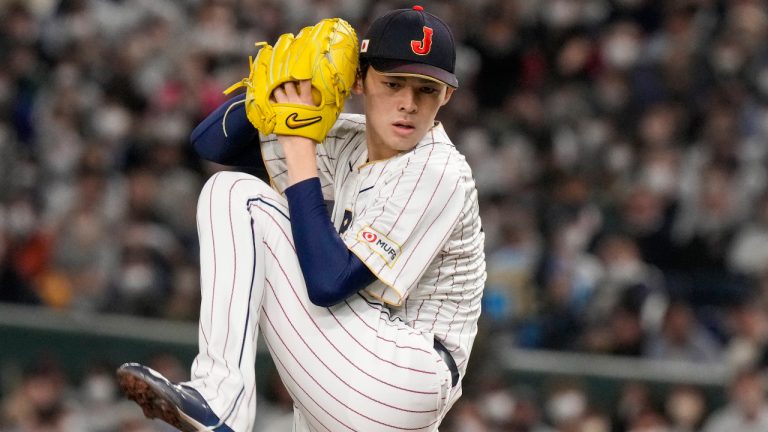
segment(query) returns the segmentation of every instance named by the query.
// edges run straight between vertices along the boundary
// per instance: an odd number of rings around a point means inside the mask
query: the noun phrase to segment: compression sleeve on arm
[[[317,176],[294,184],[286,189],[285,193],[288,200],[293,237],[298,257],[310,299],[315,305],[327,307],[338,303],[374,282],[377,278],[362,262],[359,258],[350,251],[337,233],[328,215],[321,188],[321,184]]]
[[[251,167],[263,167],[264,163],[261,154],[258,131],[252,125],[247,118],[244,104],[245,94],[241,94],[228,100],[210,114],[192,131],[190,139],[199,156],[210,161],[225,165],[233,165]],[[226,119],[226,137],[222,123]]]

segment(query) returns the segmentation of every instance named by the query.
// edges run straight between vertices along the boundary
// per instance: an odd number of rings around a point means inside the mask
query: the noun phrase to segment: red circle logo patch
[[[377,235],[373,233],[369,232],[364,232],[363,231],[362,236],[365,241],[373,243],[374,242],[377,240]]]

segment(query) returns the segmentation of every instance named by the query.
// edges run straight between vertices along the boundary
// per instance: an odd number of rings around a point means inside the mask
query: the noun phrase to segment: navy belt
[[[435,351],[439,354],[448,367],[451,373],[452,383],[452,388],[458,383],[459,377],[459,372],[456,364],[453,358],[450,353],[444,345],[438,340],[434,338],[434,347]]]

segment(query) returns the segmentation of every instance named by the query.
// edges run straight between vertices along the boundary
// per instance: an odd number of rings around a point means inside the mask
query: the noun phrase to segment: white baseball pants
[[[193,364],[191,385],[202,394],[219,417],[237,432],[251,432],[257,411],[256,402],[255,362],[257,335],[260,329],[283,382],[293,398],[297,414],[294,431],[435,431],[444,413],[451,388],[451,372],[433,348],[432,334],[418,331],[389,316],[387,308],[357,294],[330,308],[317,307],[309,301],[293,242],[286,200],[261,180],[243,173],[221,172],[211,177],[202,190],[198,201],[197,216],[200,251],[202,297],[199,330],[199,352]]]

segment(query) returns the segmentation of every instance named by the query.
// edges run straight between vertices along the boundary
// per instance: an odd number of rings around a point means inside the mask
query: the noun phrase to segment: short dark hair
[[[366,59],[360,59],[359,64],[359,69],[360,75],[363,81],[365,80],[368,71],[370,66],[370,62]]]

